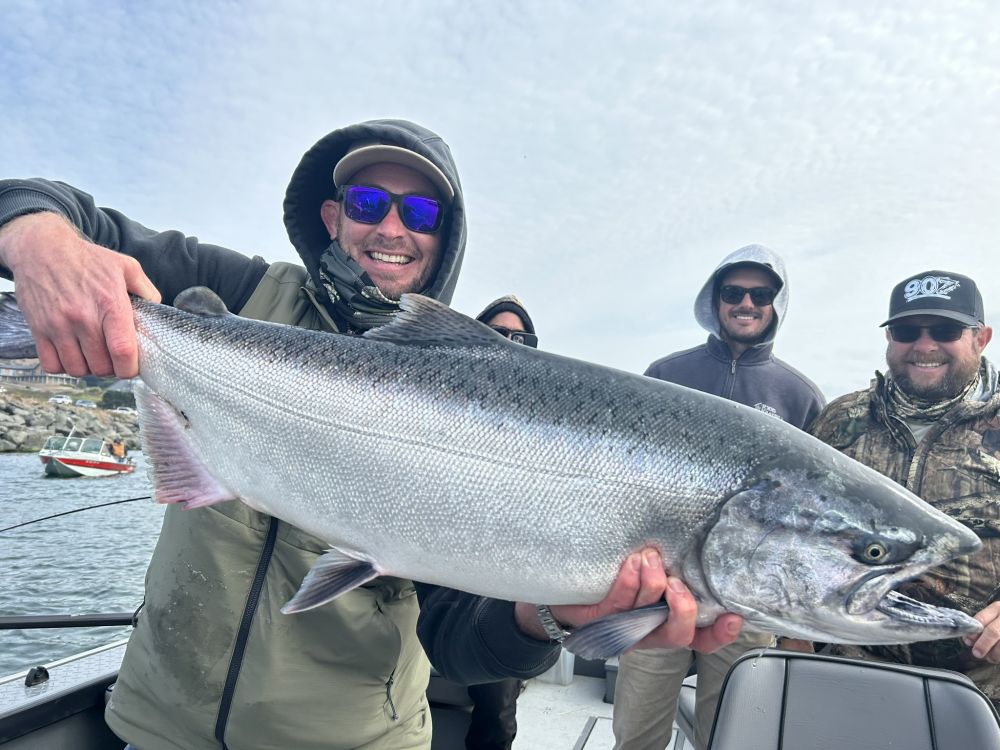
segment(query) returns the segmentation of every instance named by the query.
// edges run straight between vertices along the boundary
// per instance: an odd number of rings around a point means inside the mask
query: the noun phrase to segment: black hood
[[[335,194],[332,173],[335,165],[356,141],[377,141],[407,148],[427,158],[445,174],[455,191],[442,238],[442,258],[435,276],[425,293],[447,304],[451,302],[464,255],[466,239],[464,199],[457,171],[448,146],[440,136],[416,124],[403,120],[380,119],[349,126],[329,133],[306,152],[292,175],[284,202],[284,221],[290,240],[301,258],[321,296],[326,294],[319,275],[319,257],[330,244],[330,238],[320,216],[320,207],[325,200],[333,199]]]

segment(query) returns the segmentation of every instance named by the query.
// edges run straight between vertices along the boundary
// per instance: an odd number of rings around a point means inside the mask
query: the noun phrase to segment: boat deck
[[[720,722],[724,747],[788,747],[839,750],[846,746],[1000,750],[1000,719],[989,700],[965,676],[939,669],[855,661],[828,656],[771,650],[750,653],[737,662],[728,678],[738,698],[729,701]],[[24,672],[0,679],[0,744],[7,750],[121,750],[123,743],[110,732],[103,719],[106,690],[114,679],[125,648],[122,641],[47,665],[49,680],[27,687]],[[612,706],[604,701],[608,684],[592,663],[584,663],[575,675],[559,669],[529,681],[517,704],[518,731],[513,750],[613,750]],[[470,713],[466,688],[436,677],[432,678],[434,727],[432,750],[451,750],[462,747]],[[690,750],[690,745],[675,725],[670,750]],[[678,716],[687,727],[693,707],[692,688],[680,700],[689,707]],[[794,719],[786,720],[786,708]]]
[[[122,747],[102,724],[104,689],[114,677],[124,653],[125,642],[121,641],[49,664],[49,679],[30,688],[24,685],[25,672],[0,678],[0,743],[15,750],[57,747],[74,747],[80,750],[108,750]],[[612,750],[614,743],[611,725],[612,705],[604,702],[606,683],[604,678],[574,674],[568,684],[553,683],[551,675],[529,680],[518,701],[517,712],[518,731],[513,750]],[[435,713],[435,748],[450,749],[464,733],[468,718],[467,707]],[[31,726],[44,727],[57,715],[63,720],[49,727],[21,736]]]
[[[617,658],[606,662],[574,659],[571,654],[564,651],[555,666],[546,673],[528,682],[517,703],[517,717],[518,731],[512,750],[536,750],[541,748],[557,750],[612,750],[615,743],[612,728],[613,705],[604,700],[612,692],[618,665]],[[692,750],[690,745],[676,722],[668,746],[671,750]],[[693,676],[685,684],[693,684]]]
[[[612,705],[604,702],[605,681],[599,678],[576,675],[569,685],[554,684],[536,679],[530,680],[518,701],[517,712],[518,733],[513,746],[514,750],[536,750],[549,747],[554,750],[611,750],[614,745],[611,723]]]

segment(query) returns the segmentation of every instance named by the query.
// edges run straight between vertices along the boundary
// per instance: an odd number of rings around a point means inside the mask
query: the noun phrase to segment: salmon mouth
[[[894,586],[912,578],[912,575],[897,575],[905,566],[899,565],[873,571],[861,579],[847,597],[846,611],[852,615],[869,615],[876,612],[887,618],[886,624],[900,628],[912,627],[956,636],[977,633],[982,630],[982,625],[972,617],[958,610],[933,605],[919,601],[894,590]]]
[[[891,589],[909,576],[893,576],[903,568],[902,565],[879,567],[861,578],[858,582],[848,593],[846,599],[846,611],[853,615],[864,615],[879,609],[889,594],[894,593]]]
[[[923,628],[940,628],[952,632],[955,636],[980,633],[984,627],[979,621],[958,610],[935,606],[916,600],[895,591],[889,591],[878,603],[877,610],[898,624],[913,625]]]

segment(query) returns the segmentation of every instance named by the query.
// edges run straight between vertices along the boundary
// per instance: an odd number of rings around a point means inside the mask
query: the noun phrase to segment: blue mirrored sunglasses
[[[434,233],[441,227],[445,210],[440,201],[430,197],[412,194],[398,195],[378,187],[361,185],[345,185],[338,191],[336,200],[342,202],[345,214],[353,221],[366,224],[377,224],[385,218],[393,204],[397,204],[400,218],[404,226],[409,230],[420,233]]]

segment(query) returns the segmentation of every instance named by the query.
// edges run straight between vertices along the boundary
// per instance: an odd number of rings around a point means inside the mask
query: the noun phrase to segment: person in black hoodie
[[[695,303],[696,320],[711,334],[705,344],[666,356],[651,364],[644,374],[751,406],[805,430],[825,405],[818,387],[797,371],[772,355],[773,340],[785,316],[788,302],[788,280],[781,257],[762,245],[749,245],[730,254],[715,269],[698,294]],[[634,650],[620,657],[613,717],[616,750],[663,750],[670,740],[680,687],[694,661],[698,674],[695,745],[700,750],[706,748],[722,683],[731,663],[748,649],[769,644],[771,635],[745,631],[736,642],[712,654],[695,654],[689,649]]]
[[[170,506],[146,578],[145,600],[105,716],[114,731],[141,750],[261,747],[400,749],[429,747],[431,730],[425,697],[429,668],[424,650],[444,676],[463,683],[536,675],[554,663],[559,653],[534,604],[504,602],[389,577],[379,578],[311,612],[286,617],[278,611],[326,547],[323,541],[239,503],[223,503],[190,511]],[[332,131],[307,151],[292,176],[285,198],[285,226],[303,264],[267,263],[174,231],[152,231],[67,184],[38,179],[0,181],[0,273],[15,281],[19,302],[36,340],[42,365],[47,371],[132,377],[138,373],[138,351],[128,292],[158,302],[197,284],[211,289],[238,315],[353,336],[393,320],[402,292],[418,292],[449,303],[460,271],[466,240],[464,197],[449,147],[436,133],[404,120],[374,120]],[[660,566],[640,566],[638,552],[627,559],[607,598],[596,605],[551,607],[552,619],[577,626],[598,616],[648,603],[666,593],[674,615],[645,642],[692,643],[709,650],[734,639],[741,618],[723,615],[711,629],[694,630],[695,602],[687,590],[677,591]]]

